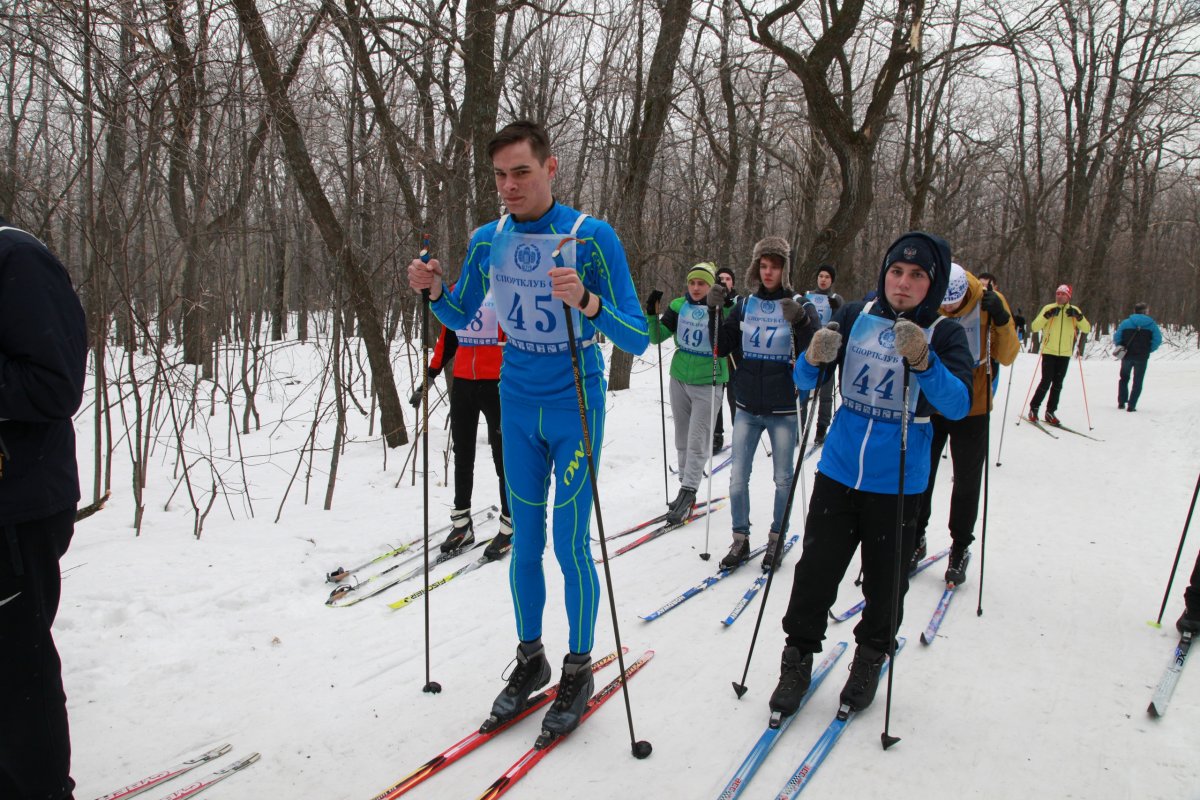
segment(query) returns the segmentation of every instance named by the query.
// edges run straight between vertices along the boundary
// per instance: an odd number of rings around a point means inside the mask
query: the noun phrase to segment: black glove
[[[1004,304],[999,295],[994,291],[990,289],[985,291],[981,299],[980,304],[983,310],[987,312],[992,323],[997,326],[1002,326],[1007,324],[1011,317],[1007,310],[1004,308]]]
[[[417,387],[410,398],[410,405],[415,409],[420,408],[422,400],[425,394],[425,389],[423,384]]]
[[[803,323],[802,328],[807,326],[809,320],[803,309],[802,305],[793,298],[788,297],[781,300],[779,304],[781,312],[786,322],[790,325],[794,326],[799,323]]]
[[[719,283],[713,285],[710,289],[707,296],[707,304],[710,308],[717,309],[723,308],[727,293],[724,285]]]
[[[657,315],[657,307],[659,302],[663,296],[663,292],[657,289],[652,291],[645,301],[645,310],[648,315],[655,316]]]
[[[1050,319],[1058,315],[1060,311],[1060,307],[1056,306],[1048,310],[1043,314],[1044,318]]]
[[[1067,316],[1076,320],[1081,320],[1083,316],[1079,309],[1078,309],[1073,306],[1068,306],[1066,312]]]

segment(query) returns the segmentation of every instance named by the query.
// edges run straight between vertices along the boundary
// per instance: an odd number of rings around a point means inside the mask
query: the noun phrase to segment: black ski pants
[[[974,541],[973,531],[978,514],[982,476],[987,454],[987,415],[968,416],[959,420],[949,420],[939,415],[932,416],[933,435],[931,446],[929,484],[923,496],[918,521],[918,533],[925,536],[930,518],[933,493],[942,453],[949,439],[953,473],[953,480],[948,527],[954,542],[964,548]]]
[[[72,508],[39,520],[0,527],[0,736],[0,796],[6,800],[70,800],[75,784],[69,775],[71,754],[65,695],[61,674],[61,663],[51,633],[61,594],[59,560],[68,548],[73,532],[76,509]]]
[[[1136,408],[1141,392],[1149,358],[1127,358],[1122,359],[1118,390],[1118,403],[1122,406],[1128,403],[1129,408]],[[1129,381],[1132,373],[1132,388],[1129,387]]]
[[[1062,388],[1071,360],[1071,356],[1058,356],[1043,354],[1041,360],[1041,380],[1033,395],[1030,408],[1034,410],[1039,408],[1048,391],[1049,395],[1046,406],[1046,410],[1052,412],[1057,409]]]
[[[1186,589],[1184,594],[1185,598],[1185,605],[1189,612],[1189,616],[1200,616],[1200,553],[1198,553],[1196,562],[1192,572],[1189,585]]]
[[[796,566],[788,608],[782,622],[788,644],[808,653],[821,652],[828,621],[828,614],[837,598],[837,590],[856,550],[861,549],[865,606],[861,620],[854,630],[856,642],[883,651],[888,650],[893,602],[894,582],[899,575],[900,584],[898,624],[903,617],[903,602],[908,586],[907,565],[915,548],[916,515],[920,502],[921,494],[905,495],[902,517],[904,521],[899,565],[896,560],[896,521],[898,506],[897,495],[873,493],[852,489],[818,472],[815,478],[806,523],[802,554]]]
[[[455,460],[454,478],[455,482],[454,505],[456,509],[469,509],[472,502],[478,421],[481,413],[485,419],[488,430],[488,438],[499,483],[502,514],[510,516],[503,463],[498,380],[477,380],[455,378],[451,392],[450,405],[451,436]]]

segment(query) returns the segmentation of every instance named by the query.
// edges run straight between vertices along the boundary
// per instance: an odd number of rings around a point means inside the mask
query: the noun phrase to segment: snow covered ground
[[[307,506],[302,466],[277,524],[273,521],[311,423],[322,353],[316,345],[292,345],[275,352],[262,390],[262,430],[240,438],[250,495],[217,498],[198,541],[182,488],[168,506],[175,454],[167,440],[155,448],[143,534],[136,539],[125,442],[108,508],[80,524],[63,564],[66,574],[56,637],[64,660],[79,800],[88,800],[195,753],[229,741],[234,749],[213,767],[259,750],[263,761],[210,791],[205,797],[367,799],[470,731],[485,717],[516,643],[504,565],[490,565],[431,593],[432,675],[445,691],[425,695],[424,605],[391,611],[386,604],[420,587],[419,579],[352,608],[326,608],[325,572],[363,560],[422,532],[421,483],[401,472],[409,447],[387,453],[354,407],[331,512],[321,510],[329,457],[319,446]],[[910,642],[897,664],[890,731],[903,740],[885,754],[880,746],[885,694],[855,721],[807,790],[811,797],[1200,798],[1200,667],[1185,673],[1166,717],[1150,720],[1145,708],[1176,640],[1173,627],[1200,535],[1192,530],[1161,631],[1153,627],[1198,470],[1200,353],[1168,344],[1153,358],[1137,414],[1116,409],[1118,366],[1101,343],[1083,365],[1095,441],[1062,432],[1057,441],[1027,425],[1014,426],[1038,359],[1022,353],[1014,369],[1007,418],[1002,415],[1010,385],[1005,371],[994,416],[984,613],[978,618],[979,543],[969,579],[930,648],[917,641],[942,591],[940,566],[914,579],[901,632]],[[512,790],[511,798],[715,797],[761,730],[778,670],[782,617],[798,547],[773,588],[742,700],[729,685],[741,677],[758,602],[729,630],[719,623],[759,572],[748,567],[652,624],[637,618],[714,570],[697,556],[705,547],[705,527],[696,523],[612,561],[621,633],[632,657],[651,647],[658,655],[630,684],[637,736],[655,745],[646,761],[632,759],[621,697],[616,697]],[[605,526],[612,533],[664,509],[657,353],[635,363],[632,390],[610,395],[600,488]],[[414,798],[475,797],[530,745],[539,728],[535,716],[412,792]],[[773,797],[832,716],[850,655],[845,656],[749,786],[747,797]],[[444,480],[444,402],[432,424],[431,525],[445,525],[452,495]],[[557,565],[547,553],[549,593],[544,639],[553,664],[562,658],[566,632]],[[761,448],[752,479],[752,519],[760,542],[769,523],[770,469]],[[224,409],[202,417],[231,483],[242,478],[236,441],[227,455]],[[1068,425],[1088,430],[1078,367],[1072,365],[1059,413]],[[930,549],[943,548],[951,469],[944,461],[930,533]],[[475,507],[498,500],[481,425]],[[92,417],[85,411],[78,424],[83,483],[90,488]],[[710,548],[719,557],[729,544],[728,508],[713,519]],[[612,625],[606,605],[599,616],[596,654],[612,649]],[[838,600],[839,609],[858,600],[852,565]],[[830,626],[829,641],[852,640],[852,623]],[[714,480],[714,493],[728,494],[728,471]],[[617,674],[611,667],[597,676],[598,686]],[[433,570],[435,579],[466,559]],[[147,794],[161,798],[180,781]]]

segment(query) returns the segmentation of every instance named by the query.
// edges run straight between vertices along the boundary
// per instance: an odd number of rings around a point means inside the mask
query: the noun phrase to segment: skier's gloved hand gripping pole
[[[574,324],[573,308],[566,301],[565,297],[560,297],[563,303],[569,349],[580,417],[582,436],[588,468],[588,473],[599,537],[617,654],[630,736],[632,754],[637,758],[644,759],[652,753],[651,742],[636,739],[627,682],[625,678],[625,666],[606,542],[604,532],[598,486],[598,480],[586,413],[586,403],[581,376]],[[562,239],[551,254],[556,268],[566,268],[561,250],[568,243],[582,241],[575,237],[568,236]],[[592,295],[581,282],[582,294],[579,301],[579,311],[584,314]]]
[[[442,689],[441,685],[431,679],[430,654],[429,555],[429,443],[428,430],[429,408],[428,390],[422,392],[423,516],[424,579],[425,653],[426,681],[423,692],[434,694],[440,693]],[[431,296],[429,288],[422,289],[422,387],[429,387],[429,309]],[[429,263],[431,256],[431,238],[427,233],[422,236],[422,246],[419,259],[425,264]]]
[[[810,358],[807,350],[805,356],[809,363],[818,366],[826,365],[837,358],[842,338],[838,330],[839,326],[837,322],[830,322],[826,327],[817,331],[810,342],[809,347],[810,352],[815,345],[818,349]],[[782,518],[786,527],[790,518],[797,486],[801,472],[811,426],[816,417],[817,405],[819,401],[819,391],[814,390],[812,394],[786,502]],[[773,564],[767,573],[767,580],[763,590],[763,595],[752,636],[741,681],[731,683],[736,694],[739,699],[747,692],[746,683],[753,653],[772,584],[775,571]],[[783,540],[783,531],[780,531],[780,547]]]

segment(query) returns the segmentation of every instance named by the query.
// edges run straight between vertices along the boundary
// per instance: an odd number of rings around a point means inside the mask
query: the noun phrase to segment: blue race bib
[[[833,314],[833,309],[828,296],[824,294],[815,292],[808,292],[805,297],[815,306],[821,325],[823,326],[830,322]]]
[[[498,321],[508,337],[509,346],[535,353],[564,353],[569,351],[563,302],[552,296],[552,283],[548,273],[554,266],[553,251],[564,237],[559,234],[529,234],[500,230],[504,222],[503,218],[491,245],[490,268],[491,290],[493,294]],[[565,244],[561,252],[563,265],[574,268],[576,264],[576,241]],[[572,309],[577,340],[583,327],[581,313]]]
[[[464,328],[455,331],[460,344],[470,346],[493,346],[499,344],[499,327],[497,318],[495,302],[493,294],[489,291],[475,315]]]
[[[683,350],[692,354],[707,356],[711,356],[713,351],[710,333],[710,321],[708,305],[695,305],[685,301],[679,311],[676,333],[677,345]]]
[[[869,315],[870,303],[858,316],[848,338],[842,375],[841,390],[844,405],[848,410],[875,419],[899,423],[904,410],[903,395],[903,359],[894,348],[895,338],[892,319]],[[915,412],[919,396],[919,386],[915,380],[910,380],[908,412],[910,419]],[[928,341],[932,329],[927,329],[925,335]]]
[[[792,344],[792,331],[783,316],[779,301],[761,299],[756,296],[752,296],[745,301],[741,325],[743,357],[748,359],[787,362],[793,359]]]

